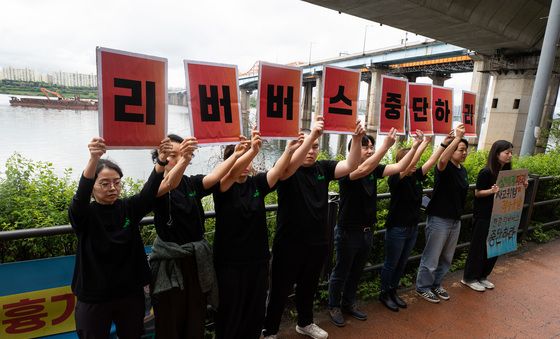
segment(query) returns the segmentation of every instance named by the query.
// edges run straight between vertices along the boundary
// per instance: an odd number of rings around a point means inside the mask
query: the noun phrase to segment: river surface
[[[62,174],[66,168],[72,168],[72,178],[79,177],[89,157],[87,145],[91,138],[99,134],[97,111],[77,111],[35,108],[13,107],[9,105],[10,95],[0,94],[0,177],[5,170],[6,161],[15,151],[34,161],[42,161],[51,162],[57,174]],[[136,179],[147,179],[153,167],[149,150],[108,150],[105,156],[115,161],[121,166],[125,175]],[[208,173],[221,160],[222,146],[206,146],[198,149],[195,153],[195,157],[185,173],[189,174]],[[168,132],[184,136],[190,135],[188,107],[169,105],[168,112]],[[265,142],[260,156],[255,161],[258,168],[269,168],[280,154],[279,148],[271,143]]]

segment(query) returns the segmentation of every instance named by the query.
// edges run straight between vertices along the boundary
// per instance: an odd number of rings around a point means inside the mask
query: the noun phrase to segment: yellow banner
[[[19,338],[33,338],[67,332],[71,331],[75,331],[74,310],[76,301],[75,296],[72,294],[70,286],[60,287],[5,296],[0,297],[0,337],[12,339]]]

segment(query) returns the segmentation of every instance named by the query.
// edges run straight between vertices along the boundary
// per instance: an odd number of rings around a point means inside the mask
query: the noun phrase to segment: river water
[[[34,161],[42,161],[51,162],[57,174],[62,174],[64,169],[72,168],[72,178],[78,178],[89,157],[87,145],[91,138],[98,135],[98,111],[77,111],[33,108],[13,107],[9,105],[10,95],[0,94],[0,177],[5,170],[6,161],[15,151]],[[149,150],[108,150],[106,156],[115,161],[121,166],[125,175],[136,179],[147,179],[153,167]],[[187,169],[186,174],[208,173],[221,160],[222,146],[206,146],[198,149],[192,163]],[[188,107],[169,105],[168,112],[168,132],[184,136],[190,135]],[[279,148],[271,143],[265,142],[260,156],[254,161],[259,168],[269,168],[280,154]]]

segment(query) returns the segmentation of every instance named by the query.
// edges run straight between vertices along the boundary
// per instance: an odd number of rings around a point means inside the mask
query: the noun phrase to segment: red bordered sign
[[[432,102],[432,84],[427,84],[409,83],[408,88],[408,94],[409,98],[408,103],[408,111],[409,131],[412,133],[417,130],[421,130],[426,135],[433,135],[432,116],[432,110],[431,106]]]
[[[300,103],[302,83],[302,72],[301,68],[273,64],[260,61],[259,68],[258,99],[257,111],[258,121],[258,128],[262,137],[270,139],[285,139],[296,138],[299,134],[301,126],[300,115]]]
[[[99,100],[99,124],[100,136],[104,138],[108,148],[156,148],[167,133],[167,59],[163,58],[97,47],[97,55],[98,86]]]
[[[405,134],[405,115],[406,111],[407,87],[408,80],[394,77],[382,76],[382,88],[380,104],[381,105],[380,110],[379,134],[387,134],[392,128],[396,129],[398,134]]]
[[[230,144],[238,141],[241,133],[241,111],[239,99],[238,73],[237,66],[184,60],[184,62],[189,103],[191,114],[190,124],[192,133],[197,138],[199,145],[210,144]]]
[[[453,89],[437,86],[432,86],[432,104],[433,126],[434,134],[439,135],[447,135],[453,128]]]
[[[476,112],[476,93],[469,91],[463,90],[462,95],[462,122],[465,127],[465,136],[470,137],[477,137],[477,132],[476,128],[477,126],[476,119],[477,121]]]
[[[358,118],[358,107],[359,89],[361,73],[359,70],[354,70],[330,66],[325,66],[323,72],[323,96],[321,102],[321,111],[324,118],[324,132],[330,133],[353,134],[356,128],[356,122]]]

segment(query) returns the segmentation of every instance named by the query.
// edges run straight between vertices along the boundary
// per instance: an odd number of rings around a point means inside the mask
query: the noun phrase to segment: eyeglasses
[[[116,180],[114,181],[106,181],[98,183],[98,184],[102,189],[107,191],[114,187],[116,189],[120,189],[122,185],[121,180]]]

